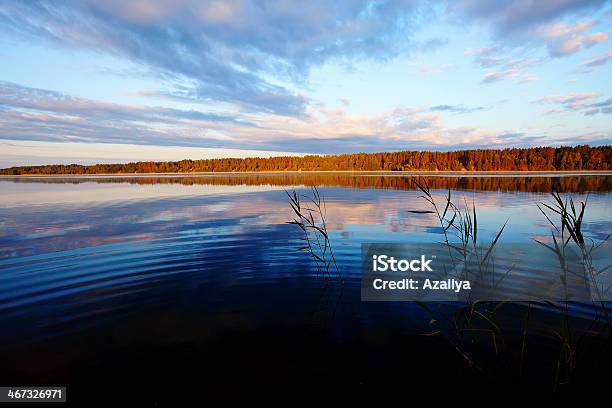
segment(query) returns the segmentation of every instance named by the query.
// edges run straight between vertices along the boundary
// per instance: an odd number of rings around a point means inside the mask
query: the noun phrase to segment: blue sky
[[[276,152],[338,153],[420,149],[441,150],[541,145],[610,144],[612,129],[612,4],[604,1],[547,0],[426,2],[422,1],[298,1],[89,0],[53,2],[0,1],[0,165],[165,159],[272,154]]]

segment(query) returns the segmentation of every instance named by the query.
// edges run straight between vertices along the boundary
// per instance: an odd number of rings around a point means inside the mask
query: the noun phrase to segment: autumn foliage
[[[16,167],[0,170],[0,174],[9,175],[34,174],[85,174],[211,172],[305,171],[557,171],[580,170],[612,170],[610,163],[612,146],[591,147],[584,145],[573,147],[561,147],[511,148],[500,150],[469,150],[445,152],[417,151],[408,151],[377,153],[361,153],[337,155],[292,157],[252,158],[238,159],[234,158],[197,160],[183,160],[175,162],[141,162],[122,164],[102,164],[86,166],[78,165],[56,165]]]

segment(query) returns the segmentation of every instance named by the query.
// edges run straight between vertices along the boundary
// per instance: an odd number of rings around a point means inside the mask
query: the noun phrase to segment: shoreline
[[[111,173],[89,174],[72,174],[68,173],[56,174],[33,174],[11,175],[0,175],[0,178],[89,178],[112,177],[183,177],[206,176],[229,176],[256,175],[294,175],[327,174],[359,175],[372,176],[449,176],[453,177],[462,176],[502,176],[506,177],[547,176],[570,176],[593,175],[612,176],[612,170],[595,170],[541,171],[416,171],[384,171],[378,170],[374,171],[326,170],[319,171],[272,171],[222,172],[187,172],[165,173]]]

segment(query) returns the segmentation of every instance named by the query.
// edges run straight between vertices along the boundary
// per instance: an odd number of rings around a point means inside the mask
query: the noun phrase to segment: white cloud
[[[609,38],[607,33],[603,32],[598,32],[584,36],[584,44],[588,47],[601,43],[606,42]]]
[[[608,40],[608,35],[604,32],[597,32],[586,34],[585,32],[597,24],[597,21],[582,21],[574,24],[558,23],[545,25],[538,28],[537,33],[547,41],[547,45],[550,55],[554,57],[561,57],[570,55],[584,49],[604,42]]]
[[[489,83],[498,81],[504,79],[515,78],[519,77],[519,70],[506,70],[504,71],[497,71],[489,72],[485,74],[482,80],[483,83]]]
[[[384,60],[420,49],[412,38],[421,14],[428,7],[419,1],[388,1],[375,3],[367,1],[333,2],[314,0],[299,2],[262,2],[254,0],[234,0],[203,2],[195,0],[82,0],[58,2],[0,2],[0,33],[36,42],[113,55],[146,67],[163,79],[169,95],[179,98],[223,104],[233,104],[239,109],[259,113],[269,113],[296,116],[302,115],[310,101],[284,83],[298,84],[307,77],[311,68],[331,61]]]
[[[600,99],[603,95],[597,92],[583,92],[581,93],[575,93],[556,95],[552,95],[546,96],[535,101],[536,103],[543,104],[553,104],[559,106],[559,108],[547,112],[551,114],[570,112],[577,112],[585,115],[606,114],[612,114],[612,98],[605,100]]]
[[[491,83],[506,79],[512,79],[519,83],[525,83],[535,81],[540,78],[528,72],[529,68],[539,63],[538,59],[525,56],[522,51],[517,53],[509,54],[504,52],[500,47],[493,46],[473,49],[468,49],[464,51],[464,55],[473,57],[473,62],[483,68],[489,69],[483,77],[481,83]]]
[[[146,106],[111,104],[75,97],[46,90],[23,87],[5,82],[0,89],[0,101],[3,106],[0,122],[4,138],[9,137],[14,140],[45,142],[63,142],[70,146],[75,143],[84,148],[88,145],[95,157],[105,159],[98,144],[107,143],[111,158],[120,159],[118,146],[127,146],[123,152],[132,160],[140,157],[138,151],[146,152],[146,158],[152,158],[150,149],[129,147],[142,144],[175,146],[182,145],[186,147],[168,147],[168,152],[176,151],[184,155],[193,146],[208,146],[216,149],[194,151],[186,157],[209,152],[220,154],[219,146],[262,151],[327,152],[389,150],[413,148],[437,148],[460,147],[466,143],[476,146],[488,146],[505,141],[499,134],[508,132],[469,126],[448,126],[440,112],[445,110],[456,111],[460,108],[465,111],[471,108],[442,105],[435,108],[401,107],[374,115],[350,114],[345,107],[334,108],[323,105],[309,106],[305,115],[298,117],[271,114],[228,117],[199,112]],[[150,147],[157,152],[165,152],[165,147]]]

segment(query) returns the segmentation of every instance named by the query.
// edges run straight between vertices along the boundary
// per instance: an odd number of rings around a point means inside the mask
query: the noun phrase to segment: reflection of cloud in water
[[[72,184],[15,183],[10,183],[0,179],[0,188],[3,197],[0,206],[11,207],[21,205],[60,204],[142,200],[175,197],[233,194],[278,190],[281,187],[265,186],[253,186],[241,185],[233,186],[211,185],[155,184],[100,184],[94,183]]]
[[[279,226],[285,227],[292,214],[285,194],[281,187],[236,185],[228,186],[165,184],[161,185],[116,184],[51,184],[25,183],[9,192],[8,197],[19,205],[8,205],[6,200],[0,208],[3,222],[0,232],[0,256],[4,257],[124,242],[128,240],[157,239],[179,233],[187,236],[212,235],[224,236],[246,233],[251,230]],[[415,190],[355,189],[324,187],[321,191],[326,201],[329,229],[336,238],[357,243],[372,240],[386,240],[393,241],[418,237],[425,240],[440,240],[437,220],[433,214],[412,214],[407,210],[425,210],[430,208]],[[486,240],[495,234],[506,219],[511,219],[502,238],[507,241],[525,242],[532,236],[549,234],[550,228],[534,204],[548,199],[548,195],[539,193],[484,191],[452,191],[453,199],[462,203],[464,196],[470,206],[474,200],[477,208],[482,239]],[[590,195],[585,227],[585,233],[599,239],[604,238],[611,229],[607,209],[608,193]],[[434,194],[441,204],[446,194],[438,189]],[[40,198],[38,205],[29,205],[34,198]],[[298,189],[299,193],[308,194],[308,189]],[[44,197],[57,197],[57,203]],[[584,195],[576,194],[577,200],[584,199]],[[120,201],[116,197],[130,197]],[[53,195],[49,190],[59,189]],[[26,190],[18,192],[24,185]]]

